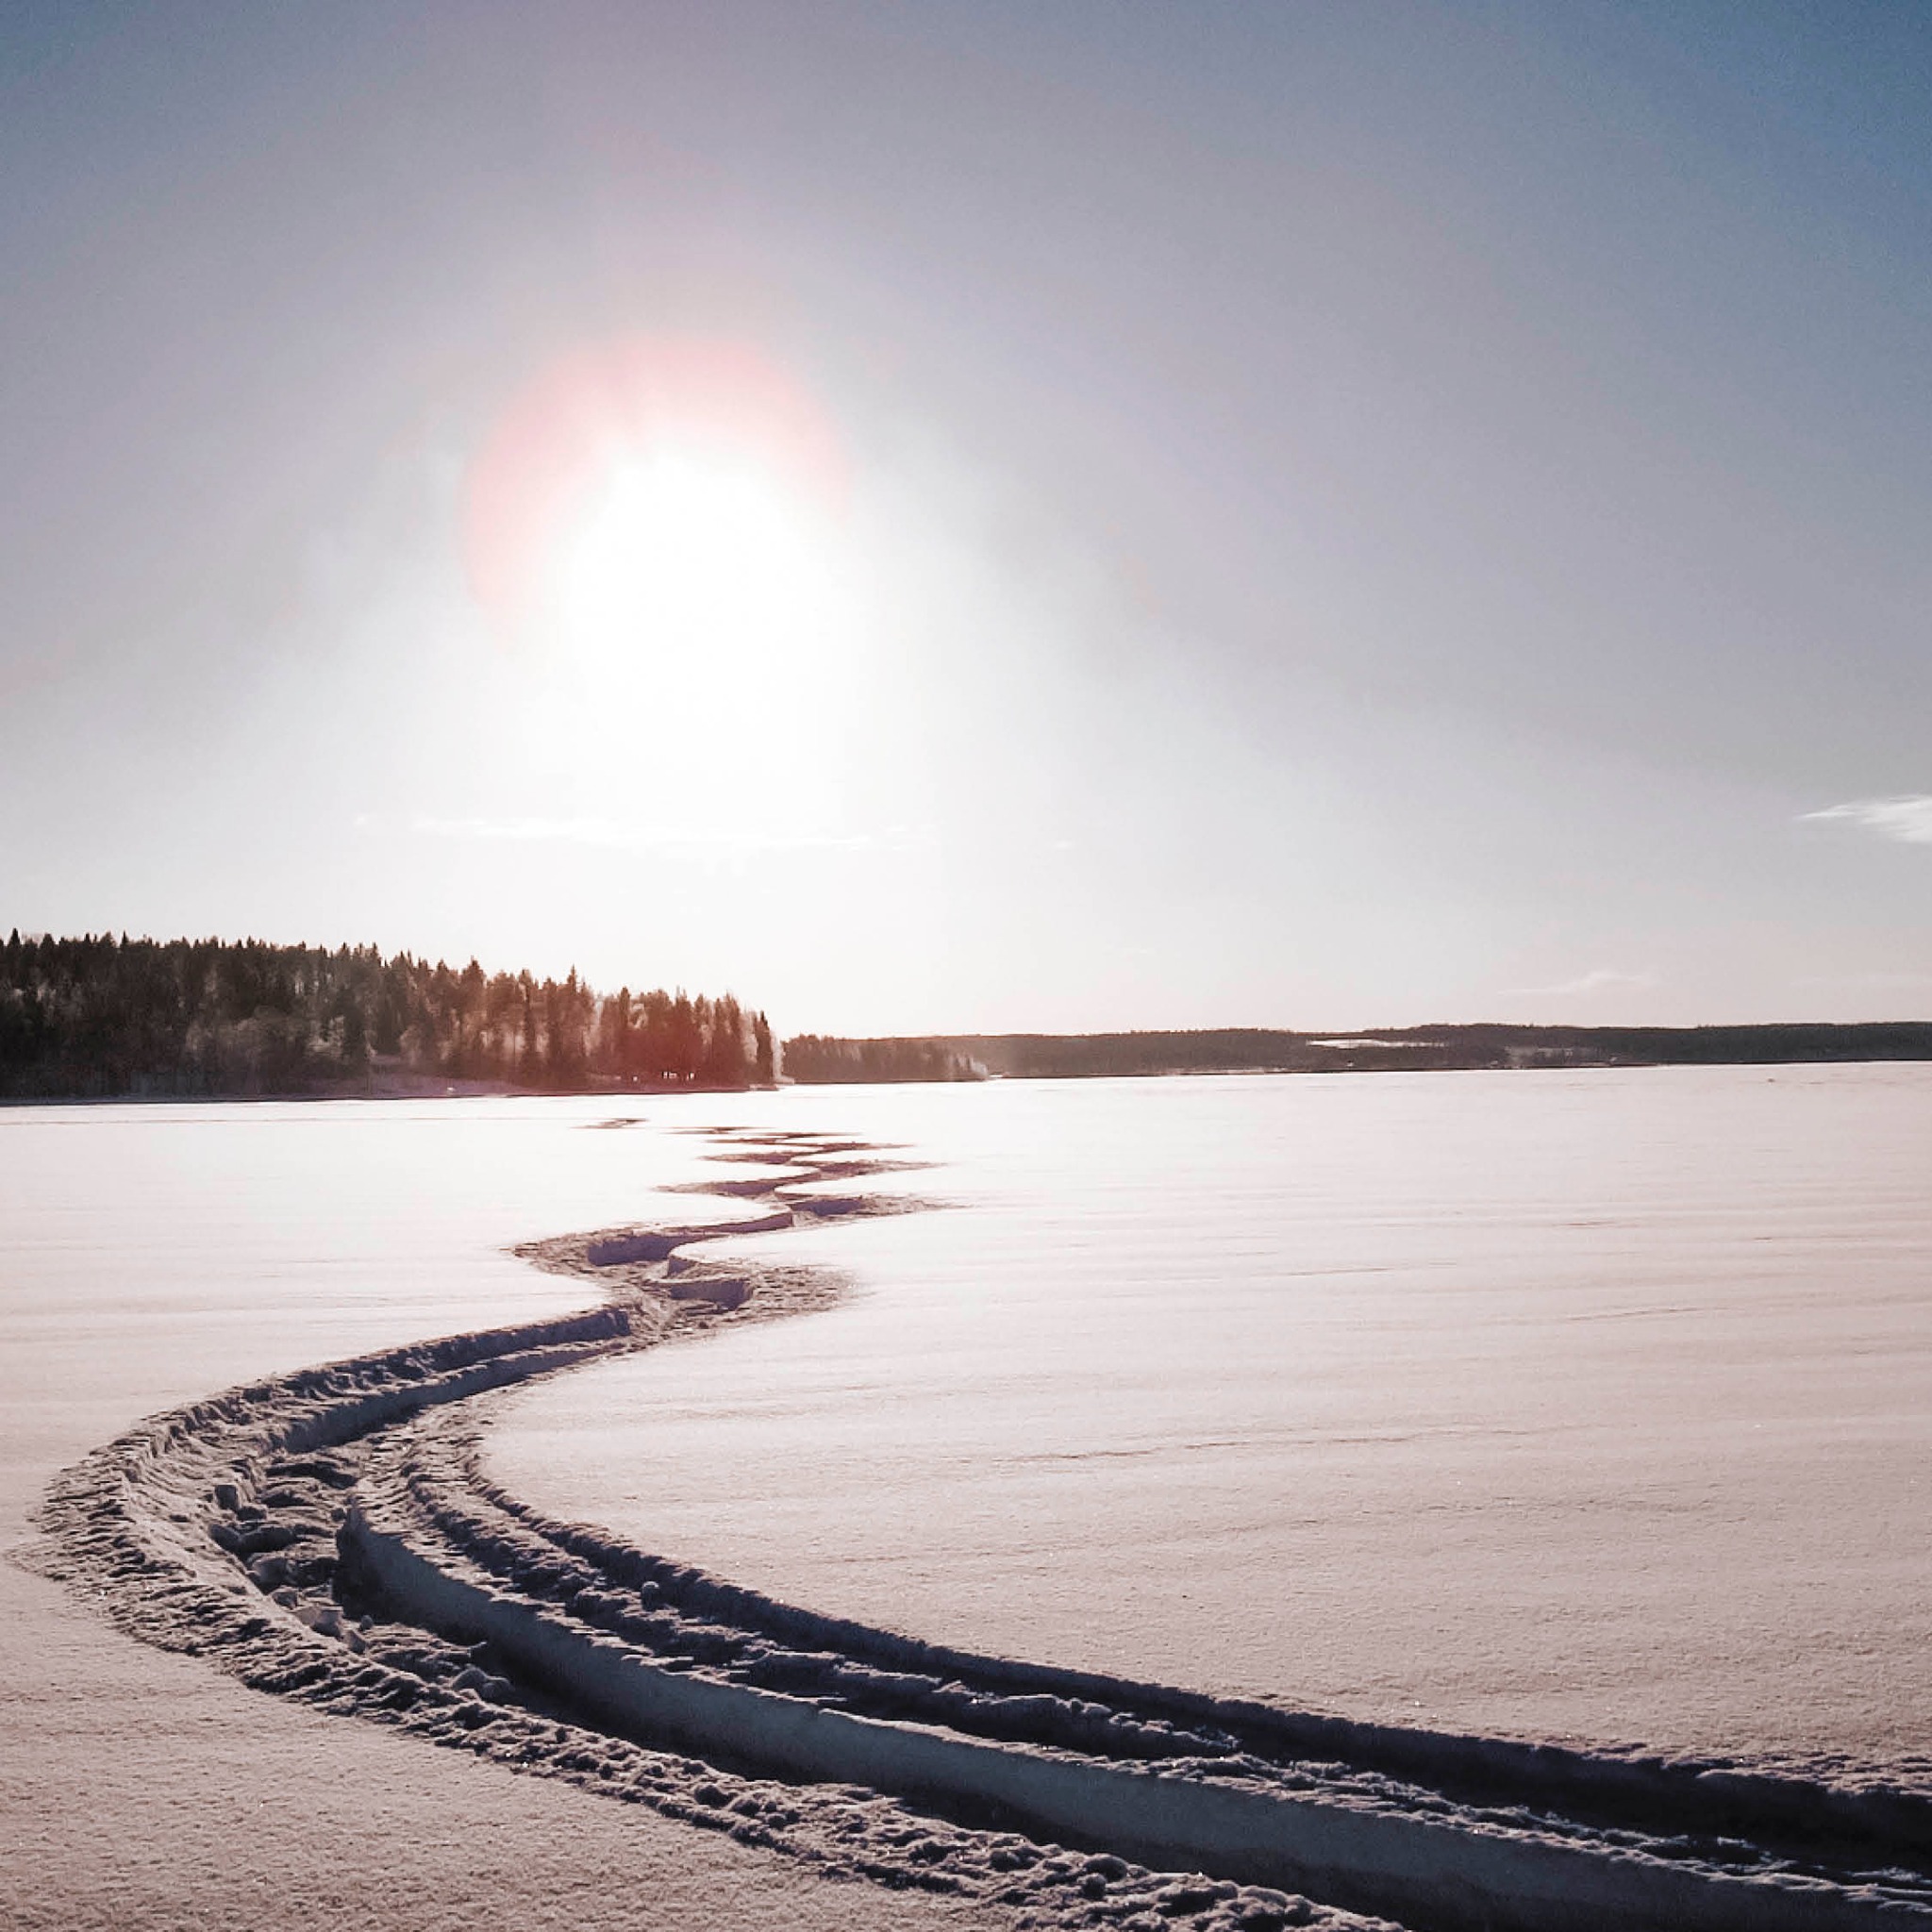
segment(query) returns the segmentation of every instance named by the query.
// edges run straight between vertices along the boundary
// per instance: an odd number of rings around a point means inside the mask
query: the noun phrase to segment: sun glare
[[[619,457],[559,536],[552,561],[551,604],[562,645],[590,671],[649,688],[724,678],[790,682],[801,654],[825,647],[837,600],[836,533],[769,464],[725,450],[673,440]]]
[[[477,601],[512,650],[534,731],[566,734],[576,757],[573,784],[615,798],[607,809],[680,818],[701,807],[708,821],[836,814],[841,742],[863,712],[865,614],[841,451],[827,416],[800,383],[761,354],[740,346],[651,339],[587,349],[548,370],[513,401],[470,467],[465,555]]]
[[[640,338],[581,351],[546,371],[513,400],[470,468],[465,555],[476,598],[503,632],[559,677],[606,702],[672,704],[735,687],[744,720],[796,701],[802,684],[836,682],[841,643],[853,634],[843,510],[844,463],[830,420],[799,382],[762,354],[739,344]]]

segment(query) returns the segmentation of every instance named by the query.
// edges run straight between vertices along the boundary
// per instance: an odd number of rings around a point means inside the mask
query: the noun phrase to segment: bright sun
[[[552,607],[563,646],[587,671],[651,690],[721,681],[791,683],[804,657],[824,649],[838,619],[837,533],[789,480],[758,457],[691,440],[667,439],[619,456],[558,535],[552,559]]]
[[[800,380],[761,351],[740,344],[646,336],[581,348],[542,372],[509,402],[468,468],[464,557],[477,603],[506,651],[506,672],[522,694],[508,728],[582,813],[652,836],[664,830],[751,839],[839,822],[849,808],[850,762],[843,751],[871,717],[877,597],[861,559],[841,441],[825,410]]]
[[[646,336],[578,350],[545,371],[511,402],[470,466],[465,556],[478,602],[520,650],[601,706],[680,708],[702,699],[714,715],[727,692],[742,727],[778,719],[840,681],[842,642],[853,635],[849,543],[843,525],[845,462],[833,423],[800,381],[761,352],[741,344]]]

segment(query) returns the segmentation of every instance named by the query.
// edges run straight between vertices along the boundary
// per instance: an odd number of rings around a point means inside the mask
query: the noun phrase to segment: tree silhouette
[[[555,1091],[635,1085],[744,1085],[767,1057],[746,1049],[746,1024],[738,1000],[654,991],[602,999],[573,969],[562,981],[487,972],[473,958],[459,971],[401,953],[386,958],[372,947],[278,946],[257,941],[23,938],[16,929],[0,947],[0,1095],[19,1097],[348,1091],[405,1082],[472,1080]]]

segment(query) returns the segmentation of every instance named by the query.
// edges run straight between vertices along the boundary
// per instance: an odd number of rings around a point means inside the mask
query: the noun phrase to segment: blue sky
[[[13,8],[0,46],[0,917],[25,929],[254,932],[742,991],[788,1031],[1372,1024],[1441,1018],[1676,1022],[1932,1015],[1932,652],[1927,652],[1932,16],[1915,6],[1096,5]],[[731,345],[803,397],[841,453],[837,504],[791,503],[785,475],[660,466],[617,515],[576,617],[505,622],[478,603],[463,532],[481,451],[547,370],[661,344]]]

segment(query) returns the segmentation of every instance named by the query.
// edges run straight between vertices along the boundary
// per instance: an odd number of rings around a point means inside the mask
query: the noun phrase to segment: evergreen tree
[[[486,972],[474,958],[459,972],[402,954],[385,959],[374,947],[275,947],[258,940],[155,941],[108,933],[70,940],[23,938],[16,928],[0,946],[0,1096],[364,1091],[375,1077],[496,1079],[556,1089],[638,1084],[742,1084],[762,1057],[746,1053],[744,1015],[737,1001],[650,991],[601,1000],[573,969],[562,982]]]

